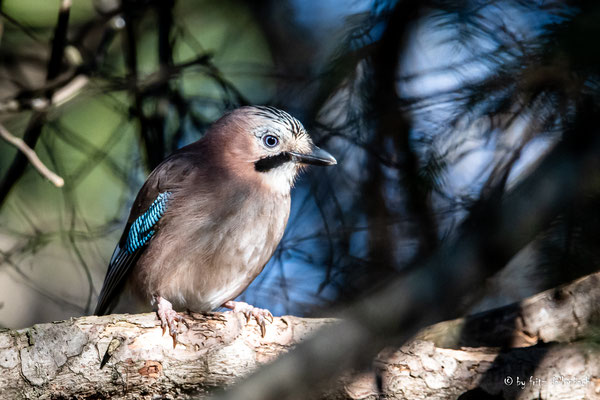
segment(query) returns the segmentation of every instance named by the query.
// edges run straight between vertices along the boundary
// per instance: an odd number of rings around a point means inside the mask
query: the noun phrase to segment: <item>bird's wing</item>
[[[170,192],[161,192],[156,198],[148,209],[131,223],[126,230],[127,234],[124,243],[119,243],[116,247],[111,258],[108,269],[95,312],[96,315],[103,315],[113,308],[118,298],[115,294],[120,293],[129,272],[141,254],[146,245],[156,232],[155,228],[167,209],[168,203],[172,193]]]
[[[107,272],[94,314],[99,315],[105,315],[113,309],[117,302],[130,272],[152,238],[159,229],[159,222],[164,215],[176,190],[191,172],[193,165],[185,154],[178,153],[168,158],[153,171],[138,194],[133,206],[126,226],[119,242],[116,247],[110,260]]]

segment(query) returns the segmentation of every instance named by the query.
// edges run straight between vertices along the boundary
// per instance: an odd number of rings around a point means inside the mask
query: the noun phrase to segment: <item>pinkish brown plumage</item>
[[[176,338],[176,322],[182,318],[173,310],[210,311],[220,305],[255,316],[264,331],[264,320],[271,315],[268,311],[233,301],[257,276],[271,257],[283,235],[290,211],[290,190],[299,171],[305,164],[328,165],[336,164],[333,157],[315,146],[301,124],[287,113],[270,107],[242,107],[222,117],[209,129],[204,138],[177,151],[162,162],[150,175],[138,194],[123,234],[111,260],[95,313],[104,315],[113,308],[123,288],[128,284],[139,298],[149,303],[156,302],[163,327],[169,326],[172,337]]]

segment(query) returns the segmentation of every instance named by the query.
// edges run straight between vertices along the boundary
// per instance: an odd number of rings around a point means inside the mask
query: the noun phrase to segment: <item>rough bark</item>
[[[318,328],[334,321],[330,319],[303,319],[292,317],[280,317],[270,324],[263,339],[255,322],[247,323],[242,314],[218,313],[204,315],[194,314],[189,317],[189,329],[183,327],[175,349],[170,335],[163,334],[154,313],[135,315],[90,316],[53,323],[36,325],[31,328],[0,332],[0,399],[51,399],[64,398],[91,399],[168,398],[183,398],[191,394],[204,394],[219,387],[223,387],[246,375],[258,365],[271,360],[297,343]],[[100,369],[101,362],[106,357],[106,364]]]
[[[183,398],[206,395],[218,388],[229,386],[305,339],[319,328],[337,323],[335,319],[306,319],[288,316],[276,318],[262,338],[255,322],[247,323],[243,316],[230,313],[204,315],[189,315],[189,328],[183,327],[176,348],[168,335],[164,335],[154,314],[122,315],[84,317],[17,330],[0,332],[0,399],[40,398],[45,399],[72,398],[80,399]],[[407,399],[479,398],[485,394],[508,398],[594,398],[600,393],[600,345],[595,341],[600,314],[596,306],[600,301],[600,274],[593,274],[561,288],[548,291],[516,304],[456,320],[443,322],[427,328],[399,349],[386,349],[379,354],[371,371],[345,375],[337,388],[333,388],[322,396],[329,399],[373,399],[380,398]]]
[[[391,350],[380,353],[376,362],[376,379],[366,374],[355,378],[345,389],[349,398],[354,399],[458,399],[590,399],[600,397],[600,346],[595,343],[578,342],[570,344],[542,344],[530,347],[501,350],[497,348],[465,348],[458,350],[436,347],[432,342],[416,340],[396,351]]]
[[[379,399],[378,394],[383,394],[385,399],[452,399],[460,397],[466,399],[494,398],[579,399],[600,398],[600,345],[598,338],[600,323],[600,274],[596,273],[559,288],[548,290],[518,303],[455,320],[438,323],[421,331],[417,336],[399,349],[386,349],[379,354],[374,364],[374,373],[365,373],[348,380],[345,393],[352,399]]]

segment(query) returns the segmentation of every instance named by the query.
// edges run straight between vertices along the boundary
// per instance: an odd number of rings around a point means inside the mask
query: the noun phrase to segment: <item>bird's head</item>
[[[222,149],[223,161],[238,174],[245,177],[257,179],[274,192],[283,193],[288,193],[301,169],[308,165],[314,165],[327,166],[336,164],[336,160],[332,155],[316,146],[312,141],[302,124],[288,113],[272,107],[254,106],[248,106],[236,109],[220,119],[207,135],[220,142]]]

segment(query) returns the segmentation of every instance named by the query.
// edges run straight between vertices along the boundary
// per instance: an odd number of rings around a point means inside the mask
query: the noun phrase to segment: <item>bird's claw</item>
[[[164,336],[167,328],[169,329],[169,333],[173,340],[173,344],[175,348],[177,342],[178,328],[178,324],[183,323],[188,329],[189,327],[188,323],[182,315],[177,312],[172,308],[172,304],[168,301],[158,296],[156,299],[158,306],[157,314],[161,322],[162,331]]]
[[[256,320],[260,328],[262,337],[266,336],[266,322],[272,323],[274,320],[272,313],[268,310],[255,307],[247,303],[243,302],[228,301],[223,306],[230,309],[234,312],[240,312],[245,315],[247,323],[253,318]]]

